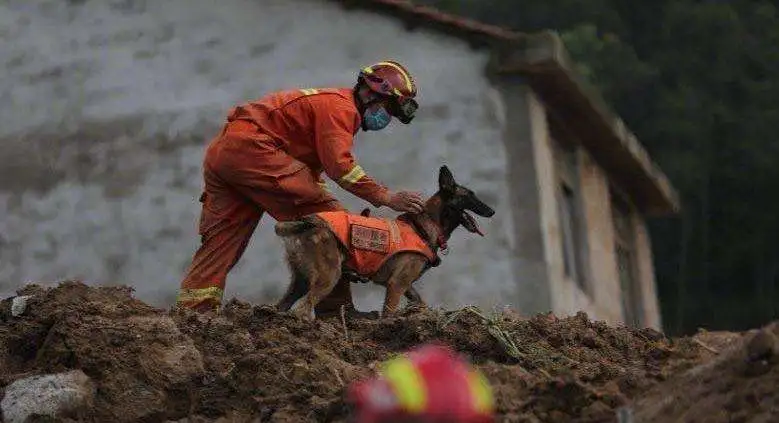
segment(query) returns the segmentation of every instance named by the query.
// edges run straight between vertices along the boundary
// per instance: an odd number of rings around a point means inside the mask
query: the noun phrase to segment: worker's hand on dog
[[[419,213],[423,211],[424,201],[420,193],[408,191],[399,191],[390,194],[389,199],[385,205],[394,210],[400,212],[406,212]]]

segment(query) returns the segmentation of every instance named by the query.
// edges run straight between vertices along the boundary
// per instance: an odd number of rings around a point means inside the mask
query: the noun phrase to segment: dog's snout
[[[478,215],[484,217],[491,217],[496,213],[493,209],[479,200],[473,197],[471,207],[468,208]]]

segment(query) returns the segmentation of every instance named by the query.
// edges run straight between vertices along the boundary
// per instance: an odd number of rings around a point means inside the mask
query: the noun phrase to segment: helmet
[[[363,81],[370,90],[382,96],[391,97],[394,101],[390,102],[389,112],[405,124],[409,123],[413,118],[418,105],[414,98],[417,94],[417,88],[415,82],[406,68],[398,62],[388,60],[380,62],[362,69],[358,76],[358,81]]]
[[[462,358],[452,349],[442,344],[431,343],[414,349],[382,363],[379,377],[353,382],[347,392],[347,403],[352,406],[356,423],[396,422],[416,417],[418,421],[441,421],[467,423],[485,423],[494,421],[495,400],[489,383],[482,373]]]
[[[397,62],[393,61],[383,61],[364,68],[360,72],[359,79],[363,80],[370,89],[375,92],[383,95],[401,98],[414,98],[417,93],[417,89],[413,79],[405,67]]]

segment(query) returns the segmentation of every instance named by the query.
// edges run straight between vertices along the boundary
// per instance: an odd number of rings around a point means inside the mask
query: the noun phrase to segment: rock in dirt
[[[89,377],[79,370],[55,374],[32,376],[17,380],[6,387],[4,396],[0,404],[4,421],[8,423],[24,423],[28,417],[37,416],[61,417],[68,414],[88,409],[93,402],[95,387]]]
[[[762,375],[770,371],[770,368],[779,361],[779,355],[777,355],[779,344],[779,340],[775,334],[768,328],[762,328],[752,335],[746,342],[744,348],[744,375],[751,377]]]
[[[136,330],[147,330],[154,331],[159,338],[175,341],[166,344],[160,342],[150,345],[139,358],[139,364],[148,379],[158,386],[170,386],[186,383],[204,375],[204,371],[202,355],[190,338],[182,336],[175,322],[167,316],[146,316],[142,317],[132,317],[127,320],[128,327],[132,327]]]
[[[12,298],[11,307],[11,314],[13,317],[17,317],[24,313],[27,307],[27,301],[31,296],[26,295],[17,296]]]
[[[772,360],[777,354],[777,350],[779,347],[779,340],[774,333],[767,329],[761,329],[750,338],[746,345],[746,358],[748,362],[767,361]]]

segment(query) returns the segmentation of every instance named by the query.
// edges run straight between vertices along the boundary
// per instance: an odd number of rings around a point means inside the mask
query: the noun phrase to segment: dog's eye
[[[475,196],[474,192],[466,188],[460,187],[458,187],[457,191],[457,195],[462,197],[469,198],[470,198]]]

